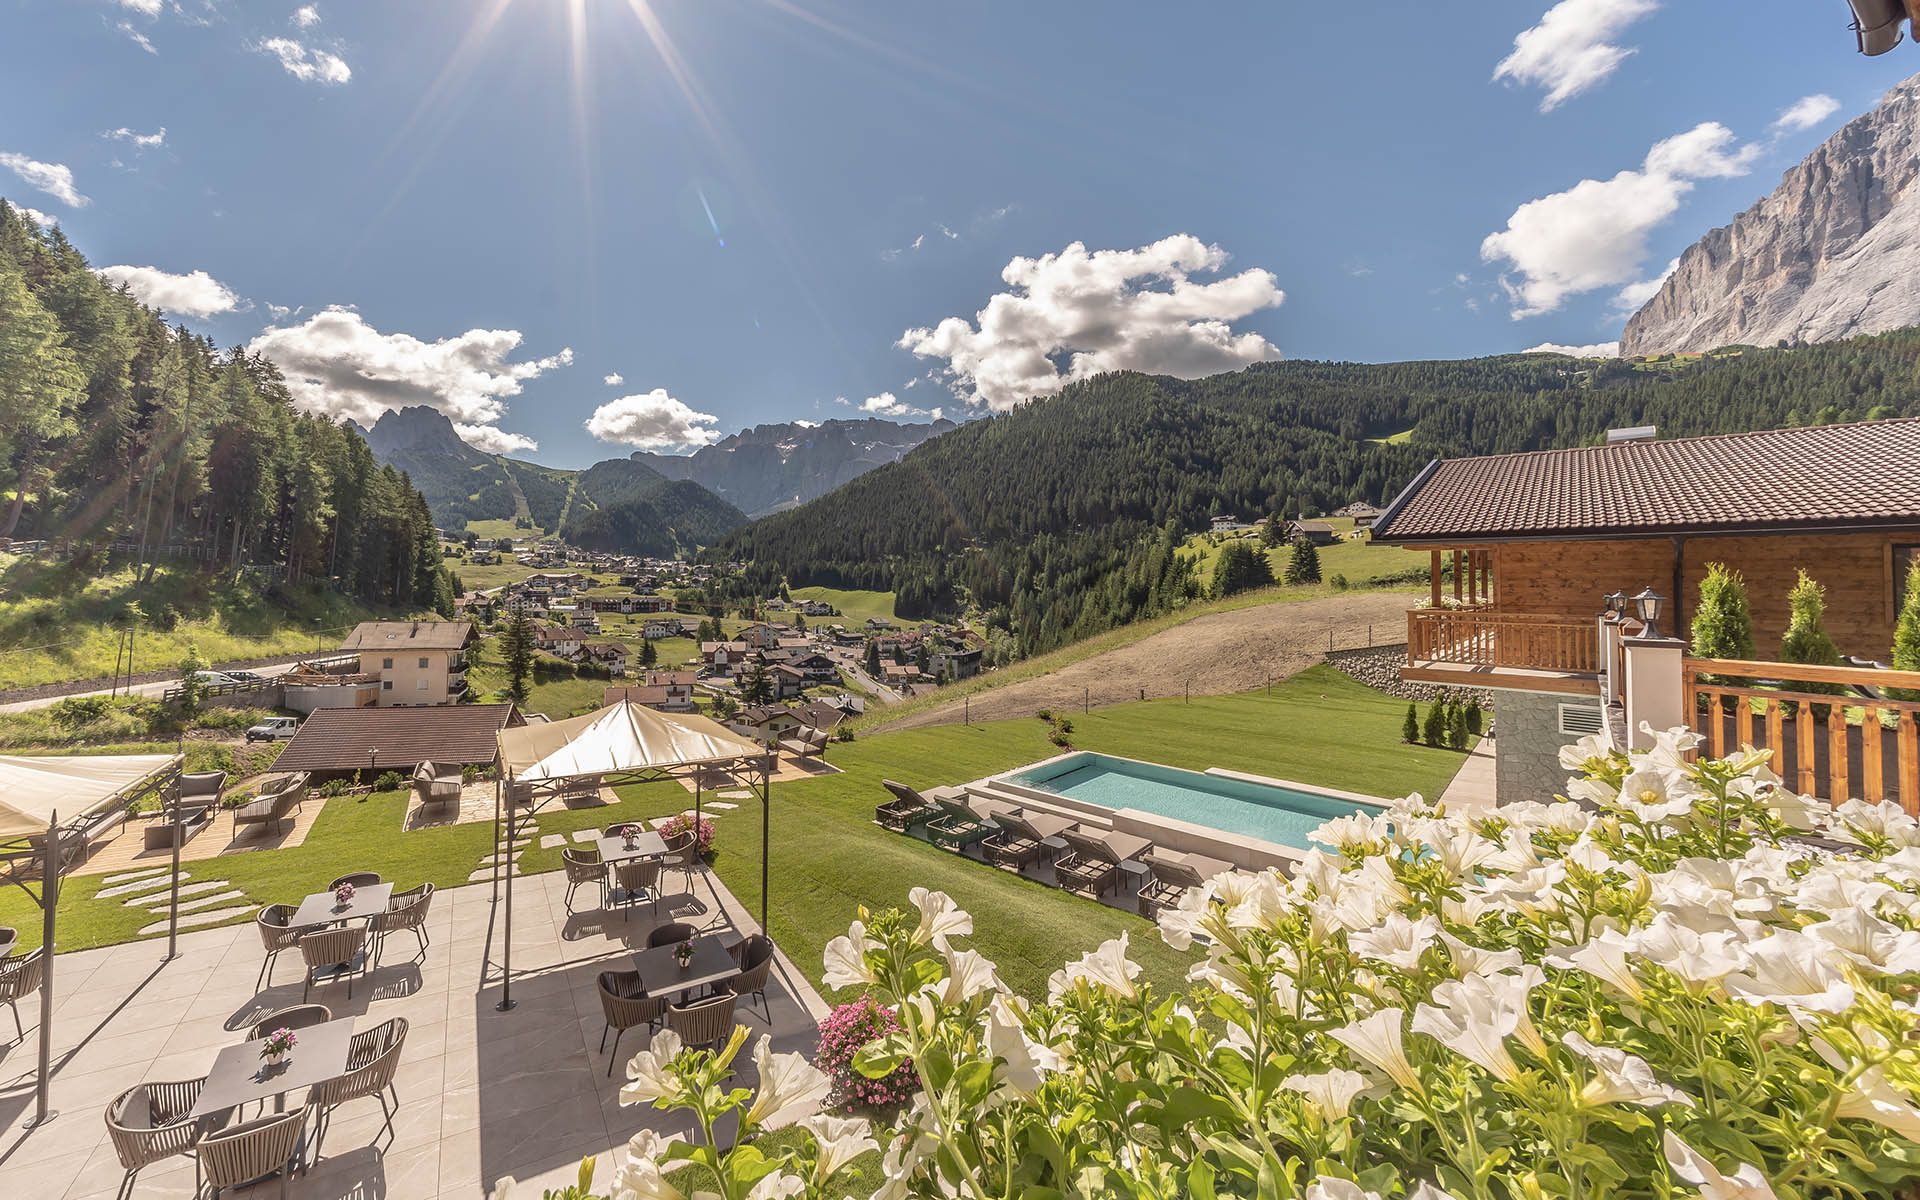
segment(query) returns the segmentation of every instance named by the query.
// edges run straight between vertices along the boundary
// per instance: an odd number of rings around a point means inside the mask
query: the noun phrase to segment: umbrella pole
[[[761,933],[769,938],[768,915],[769,868],[770,850],[770,793],[773,759],[771,755],[762,764],[762,801],[763,813],[760,918]]]
[[[507,1012],[516,1005],[511,996],[511,945],[513,930],[513,871],[510,859],[505,874],[505,941],[503,947],[503,987],[502,996],[496,1007],[496,1011]],[[505,806],[507,843],[510,853],[515,837],[515,815],[510,803]],[[496,871],[499,870],[499,844],[495,842]]]
[[[45,847],[45,864],[42,885],[41,902],[43,910],[43,962],[40,987],[41,1010],[39,1016],[38,1043],[38,1078],[35,1116],[28,1124],[28,1128],[35,1128],[56,1118],[59,1112],[50,1108],[51,1015],[53,1008],[55,921],[59,889],[61,849],[59,843],[58,815],[55,811],[50,819]]]
[[[184,831],[182,826],[178,792],[179,780],[176,776],[171,803],[166,805],[171,837],[171,876],[169,906],[169,936],[167,953],[163,961],[171,961],[178,957],[177,940],[179,909],[180,869],[181,849]]]

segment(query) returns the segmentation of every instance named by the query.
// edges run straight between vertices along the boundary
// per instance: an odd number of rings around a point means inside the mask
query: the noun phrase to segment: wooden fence
[[[1408,611],[1408,661],[1585,673],[1599,671],[1597,623],[1471,608],[1421,608]]]

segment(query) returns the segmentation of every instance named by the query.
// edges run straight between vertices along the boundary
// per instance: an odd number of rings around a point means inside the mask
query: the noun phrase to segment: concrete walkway
[[[1497,804],[1495,761],[1495,743],[1493,737],[1483,737],[1476,744],[1438,800],[1451,812],[1491,811]]]
[[[685,1133],[653,1108],[624,1108],[617,1101],[624,1060],[644,1046],[644,1030],[628,1031],[617,1063],[598,1049],[604,1026],[595,979],[602,970],[621,969],[655,924],[651,906],[638,905],[627,914],[565,910],[563,872],[516,878],[513,920],[514,1010],[497,1012],[505,914],[485,884],[435,894],[424,956],[410,934],[396,934],[377,970],[353,982],[319,985],[311,997],[365,1030],[397,1015],[411,1022],[396,1082],[402,1108],[389,1138],[375,1100],[351,1101],[336,1114],[317,1165],[290,1185],[299,1200],[481,1198],[500,1176],[512,1174],[534,1195],[572,1180],[583,1155],[600,1156],[597,1178],[603,1185],[615,1170],[615,1153],[639,1127]],[[123,1175],[104,1125],[105,1106],[136,1083],[204,1077],[221,1047],[243,1041],[252,1022],[302,998],[298,952],[281,955],[264,990],[255,990],[264,952],[254,926],[241,925],[183,934],[178,959],[164,963],[165,942],[148,941],[56,956],[52,1122],[32,1130],[39,1001],[21,1001],[27,1038],[0,1046],[0,1195],[47,1200],[102,1200],[115,1194]],[[826,1005],[782,955],[769,988],[772,1026],[742,1008],[738,1020],[755,1033],[772,1032],[776,1049],[812,1053]],[[699,872],[689,891],[663,898],[657,919],[709,924],[716,933],[743,936],[758,931],[743,907],[709,873]],[[141,1171],[133,1196],[184,1200],[193,1193],[194,1161],[178,1156]],[[754,1082],[750,1055],[735,1065],[739,1083]]]

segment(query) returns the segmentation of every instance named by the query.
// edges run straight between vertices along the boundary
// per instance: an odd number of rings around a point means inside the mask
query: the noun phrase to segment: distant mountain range
[[[426,500],[439,527],[460,531],[471,521],[526,519],[533,525],[588,549],[666,556],[711,544],[747,519],[740,509],[692,481],[670,479],[645,464],[625,459],[610,459],[583,471],[561,470],[481,452],[461,440],[447,416],[428,406],[414,406],[384,413],[372,427],[360,430],[377,460],[405,471]]]
[[[1892,88],[1875,108],[1847,124],[1785,175],[1777,189],[1723,227],[1712,230],[1680,256],[1677,267],[1653,298],[1626,323],[1620,350],[1626,356],[1707,350],[1737,344],[1766,346],[1824,341],[1920,325],[1920,76]]]
[[[875,418],[756,425],[685,457],[637,451],[631,457],[671,479],[694,481],[755,517],[807,502],[879,466],[896,461],[929,438],[955,428],[955,423],[942,419],[927,423],[901,423]]]

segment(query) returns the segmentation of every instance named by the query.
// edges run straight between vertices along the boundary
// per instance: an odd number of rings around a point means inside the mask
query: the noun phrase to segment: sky
[[[189,327],[278,361],[301,405],[365,421],[407,403],[440,407],[473,445],[565,467],[644,449],[685,452],[756,422],[880,415],[919,420],[1000,412],[1098,371],[1128,368],[1192,377],[1280,357],[1376,361],[1463,357],[1554,345],[1602,352],[1685,246],[1769,192],[1786,169],[1920,65],[1913,45],[1871,60],[1856,53],[1845,0],[1762,0],[1735,8],[1670,0],[1486,0],[1454,5],[992,0],[945,6],[842,0],[0,0],[0,197],[58,224],[103,274]]]

